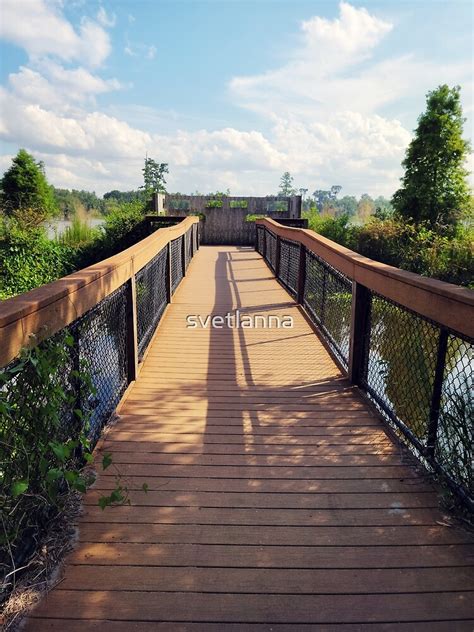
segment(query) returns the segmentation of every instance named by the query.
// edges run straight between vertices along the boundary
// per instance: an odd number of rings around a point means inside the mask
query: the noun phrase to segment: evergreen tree
[[[38,225],[47,217],[52,215],[58,210],[52,187],[47,182],[44,171],[44,166],[41,161],[37,162],[26,150],[20,149],[11,166],[4,174],[0,182],[2,207],[6,215],[17,218],[21,223],[31,225]]]
[[[293,178],[288,171],[283,173],[280,180],[280,188],[278,194],[280,196],[284,196],[288,197],[296,194],[296,190],[293,185]]]
[[[401,180],[402,186],[393,196],[392,203],[399,216],[414,223],[426,222],[433,227],[444,228],[454,224],[467,208],[469,201],[469,188],[466,180],[467,172],[464,165],[469,151],[469,143],[462,138],[463,121],[459,87],[450,88],[445,84],[428,93],[426,111],[419,117],[415,135],[408,148],[403,163],[405,174]]]

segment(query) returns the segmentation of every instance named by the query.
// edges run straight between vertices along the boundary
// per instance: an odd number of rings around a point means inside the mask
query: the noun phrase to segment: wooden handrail
[[[474,337],[474,320],[473,316],[474,292],[470,289],[426,277],[375,261],[348,249],[310,230],[283,226],[269,218],[255,220],[257,225],[262,225],[281,238],[299,242],[312,252],[357,283],[443,326],[469,337]]]
[[[19,354],[20,350],[28,344],[33,333],[39,340],[49,337],[70,324],[130,279],[170,242],[187,232],[193,224],[199,222],[199,218],[189,216],[180,223],[170,227],[160,229],[131,247],[109,258],[55,281],[0,303],[0,367],[5,366]]]

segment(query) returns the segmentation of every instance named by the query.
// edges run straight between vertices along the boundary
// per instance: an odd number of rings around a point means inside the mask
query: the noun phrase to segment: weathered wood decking
[[[77,549],[68,558],[64,578],[29,618],[28,631],[108,632],[284,630],[473,630],[474,549],[464,531],[446,525],[431,486],[384,433],[384,427],[339,372],[324,347],[288,294],[274,279],[258,253],[234,247],[202,247],[197,254],[160,327],[138,379],[121,410],[119,422],[109,431],[104,444],[130,488],[131,505],[100,511],[96,498],[114,485],[113,467],[104,472],[86,496]],[[292,315],[296,326],[292,329],[186,329],[186,315],[222,314],[238,308],[246,314]]]

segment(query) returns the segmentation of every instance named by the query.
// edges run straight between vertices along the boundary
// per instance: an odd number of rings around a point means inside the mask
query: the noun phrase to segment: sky
[[[169,164],[168,191],[187,193],[230,189],[232,195],[264,195],[277,193],[281,173],[291,171],[296,188],[324,189],[338,183],[346,195],[391,195],[398,187],[404,154],[426,100],[426,93],[443,83],[461,86],[466,138],[473,137],[473,3],[459,0],[337,2],[320,0],[0,0],[0,173],[6,169],[21,146],[44,162],[48,180],[57,187],[93,190],[100,195],[113,189],[130,190],[141,186],[144,156]]]

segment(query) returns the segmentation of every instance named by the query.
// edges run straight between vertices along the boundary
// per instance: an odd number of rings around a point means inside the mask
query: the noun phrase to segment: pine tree
[[[442,230],[454,225],[467,208],[469,201],[469,188],[466,180],[467,172],[464,165],[470,149],[468,142],[462,138],[464,120],[462,114],[459,87],[450,88],[445,84],[428,93],[426,111],[419,117],[415,135],[408,148],[403,163],[405,174],[401,180],[402,186],[393,196],[392,203],[398,215],[415,224],[425,222],[435,228]]]
[[[20,149],[11,166],[4,174],[0,182],[2,207],[6,215],[17,218],[20,222],[32,225],[38,225],[47,217],[53,215],[57,209],[52,187],[47,182],[44,171],[44,166],[41,161],[37,162],[26,150]]]
[[[296,190],[293,186],[293,178],[289,172],[284,172],[280,180],[280,187],[278,195],[282,196],[286,196],[288,197],[296,194]]]

